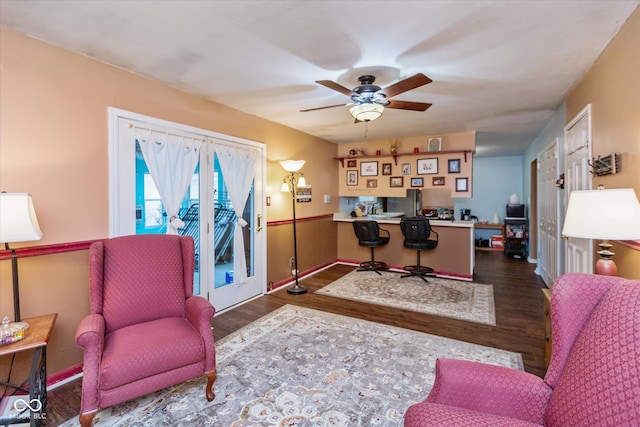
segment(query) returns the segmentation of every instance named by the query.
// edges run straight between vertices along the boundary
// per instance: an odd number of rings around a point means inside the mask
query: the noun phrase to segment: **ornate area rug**
[[[380,275],[370,271],[359,272],[354,270],[339,279],[315,292],[317,293],[347,299],[447,317],[495,326],[495,309],[492,285],[481,284],[470,282],[428,277],[429,284],[418,277],[401,278],[401,273],[384,272]]]
[[[408,406],[425,398],[433,383],[436,357],[462,358],[520,369],[524,367],[520,354],[491,348],[320,311],[288,305],[260,319],[216,343],[218,378],[213,387],[217,398],[207,403],[204,393],[205,382],[204,377],[98,412],[94,422],[97,426],[219,426],[226,427],[257,426],[401,426]],[[63,425],[68,426],[79,424],[76,417]]]

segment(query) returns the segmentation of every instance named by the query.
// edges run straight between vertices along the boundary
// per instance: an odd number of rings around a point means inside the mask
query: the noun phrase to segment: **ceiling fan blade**
[[[427,103],[407,101],[391,100],[385,108],[401,109],[406,110],[420,111],[424,111],[429,108],[433,104]]]
[[[300,110],[300,112],[307,112],[325,109],[339,107],[343,107],[349,104],[338,104],[336,105],[335,105],[320,107],[308,109]]]
[[[335,82],[328,80],[319,80],[315,82],[317,83],[331,89],[350,97],[357,94],[352,91],[352,90],[345,87]]]
[[[389,86],[380,90],[376,93],[383,94],[388,98],[389,98],[432,82],[430,78],[425,75],[421,73],[419,73],[407,78]]]

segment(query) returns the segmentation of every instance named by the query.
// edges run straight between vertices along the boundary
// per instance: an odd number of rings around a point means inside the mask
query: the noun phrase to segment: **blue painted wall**
[[[494,214],[499,214],[500,223],[504,220],[506,205],[509,201],[510,196],[515,193],[520,197],[521,203],[523,202],[523,163],[522,156],[510,156],[506,157],[485,157],[474,158],[473,171],[473,197],[465,199],[455,199],[455,215],[458,220],[461,208],[471,209],[471,214],[481,219],[485,219],[492,223]]]

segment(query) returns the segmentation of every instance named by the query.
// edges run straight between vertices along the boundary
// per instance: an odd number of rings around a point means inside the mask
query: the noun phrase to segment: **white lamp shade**
[[[573,191],[570,196],[562,234],[567,237],[571,237],[604,240],[633,240],[640,239],[640,205],[633,189],[614,189]]]
[[[380,117],[385,108],[382,105],[373,103],[363,103],[350,108],[350,114],[356,119],[360,121],[372,121]]]
[[[0,242],[6,243],[15,242],[33,241],[42,239],[42,232],[40,229],[33,205],[31,195],[27,193],[0,193]]]
[[[282,160],[284,161],[280,161],[281,166],[288,172],[296,172],[300,170],[303,166],[305,164],[305,160]]]

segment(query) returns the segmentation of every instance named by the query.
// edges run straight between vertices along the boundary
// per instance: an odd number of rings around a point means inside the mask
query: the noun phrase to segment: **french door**
[[[149,138],[165,141],[188,138],[201,142],[199,159],[177,216],[183,223],[177,234],[192,236],[195,246],[194,293],[208,298],[218,312],[260,294],[266,292],[266,234],[263,228],[264,206],[265,144],[210,132],[125,111],[110,108],[110,236],[166,232],[168,220],[156,183],[152,178],[140,149],[140,139]],[[231,199],[227,185],[234,185],[234,180],[225,180],[216,150],[216,144],[223,144],[254,155],[257,160],[251,171],[253,176],[243,208],[238,212]],[[241,228],[242,244],[234,243],[235,228]],[[238,272],[238,268],[246,269],[246,280]]]

